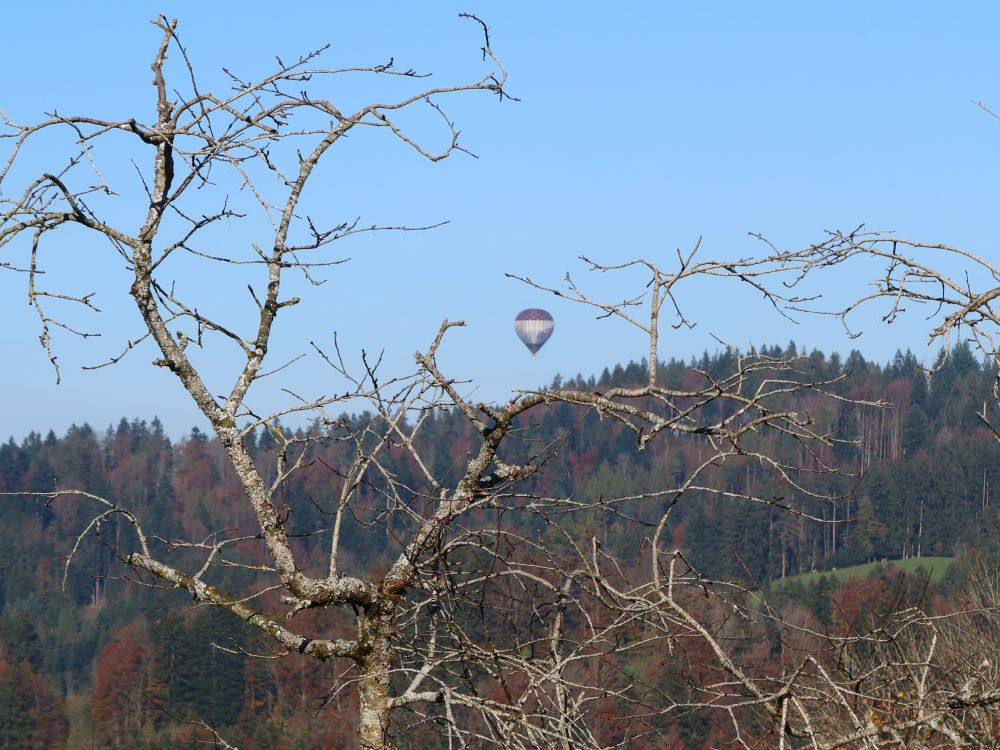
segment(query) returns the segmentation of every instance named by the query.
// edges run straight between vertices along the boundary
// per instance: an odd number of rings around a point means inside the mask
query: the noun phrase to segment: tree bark
[[[358,618],[358,632],[362,655],[358,662],[360,672],[359,693],[360,698],[359,747],[363,750],[394,750],[395,746],[390,733],[390,719],[392,706],[390,691],[390,672],[392,665],[393,650],[390,641],[394,626],[393,608],[375,606],[363,612]]]

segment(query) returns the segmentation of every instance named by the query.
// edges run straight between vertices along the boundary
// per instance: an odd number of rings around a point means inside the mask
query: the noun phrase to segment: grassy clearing
[[[867,577],[880,566],[884,565],[893,570],[914,574],[918,568],[922,568],[925,575],[929,572],[931,582],[935,583],[941,580],[951,564],[954,558],[950,557],[931,556],[925,557],[863,564],[827,571],[819,571],[812,573],[807,573],[772,581],[772,586],[780,587],[794,581],[807,585],[813,584],[824,576],[828,576],[838,583],[853,577],[861,578]]]

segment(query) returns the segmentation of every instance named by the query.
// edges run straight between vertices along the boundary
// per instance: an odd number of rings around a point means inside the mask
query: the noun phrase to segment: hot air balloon
[[[534,356],[550,337],[554,328],[554,320],[550,313],[545,310],[536,308],[522,310],[515,318],[515,330],[518,336],[527,348],[531,351]]]

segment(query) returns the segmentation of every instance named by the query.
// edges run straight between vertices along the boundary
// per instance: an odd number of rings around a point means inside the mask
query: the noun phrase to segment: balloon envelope
[[[554,321],[552,315],[545,310],[536,308],[531,308],[522,311],[515,317],[515,330],[518,336],[527,348],[534,354],[543,346],[550,337],[554,328]]]

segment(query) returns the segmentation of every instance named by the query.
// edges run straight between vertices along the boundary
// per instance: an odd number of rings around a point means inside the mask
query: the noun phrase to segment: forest
[[[926,367],[909,351],[885,363],[870,362],[855,350],[846,357],[790,345],[761,347],[761,355],[794,359],[803,379],[830,381],[842,401],[795,390],[787,406],[831,428],[830,459],[839,473],[816,477],[834,490],[827,498],[800,496],[770,468],[752,460],[728,460],[709,476],[715,492],[687,489],[669,521],[670,542],[705,580],[735,582],[816,632],[847,633],[867,618],[912,606],[930,613],[965,595],[977,561],[994,553],[997,516],[990,495],[999,484],[1000,448],[980,417],[996,376],[993,367],[961,344]],[[114,554],[131,527],[120,518],[88,514],[85,497],[65,496],[54,502],[6,494],[0,507],[0,748],[170,749],[198,737],[206,725],[244,750],[353,747],[357,696],[337,689],[338,666],[291,653],[278,656],[225,611],[191,602],[189,594],[137,573]],[[187,561],[198,554],[197,540],[260,534],[217,440],[196,427],[182,440],[170,440],[158,420],[125,419],[103,430],[80,424],[61,435],[35,433],[0,445],[0,492],[9,493],[80,489],[126,507],[157,533],[156,548],[165,559]],[[579,499],[583,507],[564,527],[594,538],[626,564],[638,566],[664,504],[648,502],[648,493],[681,483],[709,451],[707,438],[666,436],[637,453],[634,435],[619,425],[598,425],[596,412],[557,402],[532,415],[533,429],[521,449],[526,456],[546,446],[546,465],[517,488],[525,503],[555,495]],[[349,448],[334,439],[312,446],[308,461],[281,486],[280,508],[306,567],[323,565],[323,551],[311,539],[329,523],[344,476],[337,472]],[[374,472],[365,476],[342,543],[342,567],[354,574],[369,574],[403,534],[398,519],[383,513],[389,490]],[[476,435],[458,408],[430,414],[422,425],[423,455],[437,477],[462,471]],[[658,729],[661,747],[710,747],[732,739],[725,725],[691,712]],[[658,381],[679,389],[736,367],[729,350],[659,364]],[[671,660],[629,659],[627,651],[596,680],[639,679],[650,685],[686,679]],[[644,381],[649,363],[635,362],[607,369],[598,376],[557,378],[548,388],[602,391]],[[316,426],[272,424],[253,433],[253,458],[273,477],[277,434],[307,439]],[[267,563],[251,551],[215,575],[236,590],[254,589],[257,567]],[[891,561],[932,556],[955,558],[943,580],[931,584],[926,570],[903,575]],[[610,742],[636,731],[611,693],[598,708]],[[383,465],[397,487],[419,486],[418,468],[390,449]],[[796,576],[873,561],[886,562],[866,579]],[[527,512],[504,520],[524,539],[549,534],[541,516]],[[415,724],[399,747],[437,747],[433,726]],[[379,417],[364,413],[339,416],[346,436]],[[760,664],[779,658],[782,645],[762,631]],[[780,455],[786,444],[764,446],[775,459],[808,464],[809,457]],[[608,513],[604,500],[635,496]]]

